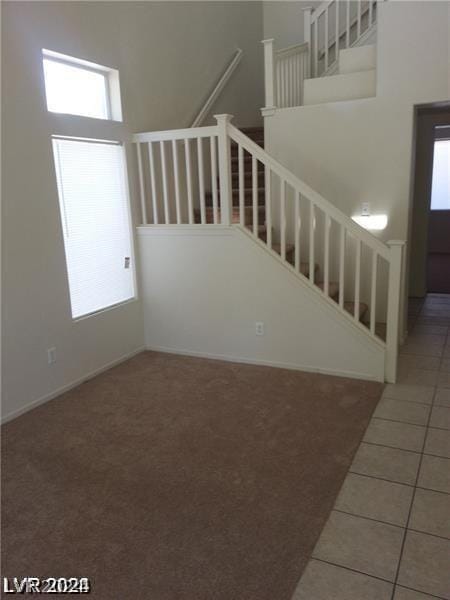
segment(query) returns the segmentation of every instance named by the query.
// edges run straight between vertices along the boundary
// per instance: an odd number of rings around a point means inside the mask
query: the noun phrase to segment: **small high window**
[[[47,50],[43,50],[43,63],[47,104],[48,111],[82,116],[94,118],[121,120],[120,101],[118,97],[118,72],[112,69]]]

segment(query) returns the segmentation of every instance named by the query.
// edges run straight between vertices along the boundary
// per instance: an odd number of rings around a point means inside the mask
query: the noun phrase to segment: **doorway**
[[[433,153],[433,160],[431,194],[431,201],[429,215],[428,242],[427,269],[427,293],[450,294],[450,126],[439,127],[435,127],[435,137]]]
[[[408,240],[408,254],[409,298],[425,298],[428,293],[450,294],[450,102],[434,105],[424,105],[416,107],[415,116],[414,156],[412,174],[412,188],[409,235]]]

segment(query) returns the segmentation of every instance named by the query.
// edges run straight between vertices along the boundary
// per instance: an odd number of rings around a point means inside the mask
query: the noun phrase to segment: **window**
[[[114,97],[118,95],[118,72],[112,69],[70,57],[48,50],[43,50],[43,63],[47,104],[48,111],[96,118],[121,120],[120,100]]]
[[[60,208],[65,248],[72,315],[74,319],[91,314],[134,298],[135,288],[131,230],[123,147],[120,143],[59,137],[54,136],[53,145]]]
[[[437,140],[434,144],[433,169],[431,203],[431,210],[450,210],[450,140]]]

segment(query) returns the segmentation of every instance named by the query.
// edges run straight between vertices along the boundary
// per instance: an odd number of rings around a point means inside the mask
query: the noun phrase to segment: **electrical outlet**
[[[56,347],[52,347],[47,350],[48,364],[50,365],[56,362]]]
[[[256,322],[255,325],[255,331],[256,335],[261,336],[265,335],[264,334],[264,323],[262,322]]]
[[[364,216],[370,216],[370,203],[368,202],[363,202],[362,205],[361,215]]]

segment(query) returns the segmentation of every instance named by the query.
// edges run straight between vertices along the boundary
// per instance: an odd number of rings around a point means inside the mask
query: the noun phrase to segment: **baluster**
[[[294,55],[289,58],[290,68],[290,95],[291,103],[290,101],[291,106],[295,106],[295,55]]]
[[[317,18],[314,22],[314,52],[313,61],[314,73],[314,77],[318,77],[318,20]]]
[[[350,48],[350,0],[347,0],[346,15],[346,48]]]
[[[213,220],[214,224],[218,224],[218,191],[217,168],[216,141],[216,137],[211,135],[210,140],[210,146],[211,174],[212,194],[213,204]]]
[[[287,107],[289,106],[289,85],[288,68],[288,64],[286,59],[284,57],[283,62],[283,67],[284,89],[284,106]]]
[[[345,276],[345,257],[346,235],[346,231],[344,225],[341,225],[340,232],[340,247],[339,270],[339,304],[342,310],[344,307],[344,298]]]
[[[158,213],[158,205],[156,192],[156,188],[155,169],[154,164],[153,143],[149,141],[148,146],[148,157],[149,161],[151,184],[152,196],[153,218],[154,224],[159,224]]]
[[[400,241],[389,241],[388,244],[390,248],[389,273],[388,294],[386,342],[385,367],[385,378],[388,383],[396,383],[398,354],[399,336],[399,324],[402,282],[403,252],[404,242]]]
[[[292,84],[291,63],[291,57],[287,57],[286,61],[287,69],[287,76],[288,102],[288,106],[292,106]]]
[[[309,64],[309,57],[310,56],[305,53],[303,55],[304,59],[303,60],[303,68],[301,86],[301,90],[300,105],[303,105],[304,101],[304,80],[308,78]]]
[[[271,172],[269,167],[265,164],[265,190],[266,212],[266,228],[267,244],[269,249],[272,249],[272,212],[271,189]]]
[[[308,50],[306,60],[305,78],[309,78],[311,71],[312,57],[311,30],[311,21],[312,7],[307,8],[303,9],[304,21],[304,40],[308,45]]]
[[[296,106],[297,84],[297,72],[296,61],[297,55],[295,54],[291,56],[292,66],[292,106]]]
[[[253,217],[253,234],[258,238],[258,185],[257,160],[255,156],[252,156],[252,183]]]
[[[329,263],[330,243],[329,239],[330,235],[331,222],[330,218],[328,214],[326,214],[325,219],[325,227],[324,250],[324,292],[327,297],[329,294]]]
[[[339,57],[339,37],[340,39],[339,33],[340,29],[339,18],[339,1],[337,0],[335,2],[335,17],[336,21],[335,26],[335,61],[338,61]]]
[[[282,103],[281,84],[281,73],[279,59],[277,59],[276,64],[276,105],[280,107],[282,107]]]
[[[375,334],[376,318],[376,292],[377,276],[378,254],[374,249],[372,252],[372,270],[371,293],[370,320],[370,330],[372,334]]]
[[[181,223],[180,199],[179,180],[178,157],[176,140],[172,140],[172,151],[174,170],[175,199],[176,201],[176,214],[177,224]]]
[[[297,87],[297,98],[296,105],[300,107],[302,100],[302,82],[304,78],[304,74],[303,67],[304,63],[303,60],[303,55],[298,53],[297,58],[297,74],[298,78]]]
[[[294,221],[295,219],[294,228],[294,233],[295,255],[295,268],[297,273],[299,272],[300,268],[301,249],[300,246],[300,232],[301,228],[300,209],[300,203],[301,199],[300,192],[295,191],[295,212]]]
[[[160,141],[160,153],[161,161],[163,192],[164,208],[164,212],[165,224],[170,224],[170,216],[168,200],[167,174],[165,149],[165,145],[164,141]]]
[[[275,106],[274,87],[274,52],[273,39],[262,40],[264,47],[264,58],[265,80],[265,104],[267,108],[272,108]]]
[[[239,217],[240,225],[244,227],[245,225],[245,217],[244,196],[245,192],[244,171],[243,152],[243,148],[240,144],[238,147],[238,166],[239,188]]]
[[[325,63],[324,70],[327,71],[329,62],[329,16],[328,7],[327,7],[324,14],[325,24],[325,31],[324,35],[325,39]]]
[[[362,12],[361,8],[362,2],[361,0],[357,2],[357,38],[358,40],[361,35],[361,22]]]
[[[138,168],[139,177],[140,193],[141,205],[142,217],[142,221],[144,225],[148,224],[147,217],[146,203],[145,192],[144,179],[142,163],[141,145],[138,141],[137,146]]]
[[[278,60],[278,67],[280,74],[280,93],[279,102],[278,106],[281,108],[284,108],[284,82],[283,71],[284,67],[283,66],[283,62],[280,57]]]
[[[184,141],[185,145],[186,176],[187,191],[188,199],[189,224],[193,224],[194,222],[193,202],[192,183],[191,161],[190,146],[190,141],[187,137]]]
[[[286,258],[286,183],[280,176],[280,234],[281,250],[280,248],[281,257],[284,261]]]
[[[204,224],[206,223],[206,214],[205,199],[204,176],[203,148],[203,141],[201,137],[197,137],[197,148],[198,170],[200,200],[201,223]]]
[[[315,247],[315,238],[314,240],[315,232],[315,209],[314,205],[312,201],[310,201],[309,238],[309,278],[311,283],[314,283],[315,275],[315,258],[314,253]]]
[[[361,264],[361,240],[357,239],[356,242],[356,250],[355,273],[355,291],[354,298],[355,296],[354,317],[359,323],[360,301],[360,286]]]

